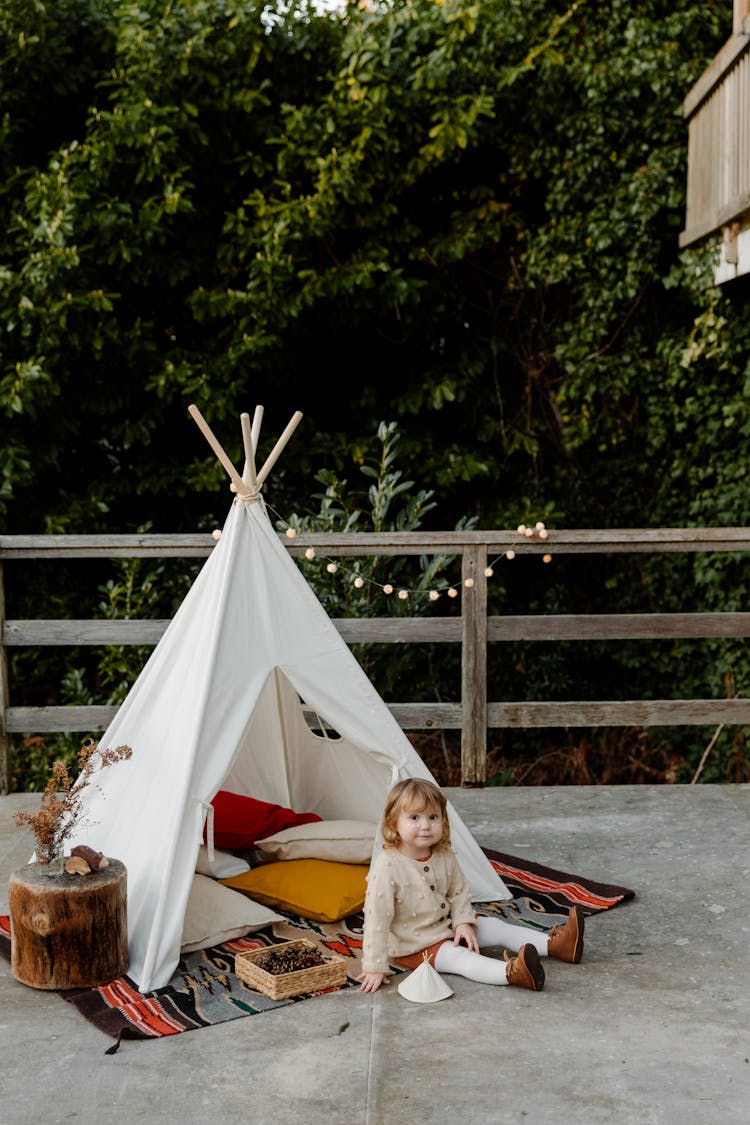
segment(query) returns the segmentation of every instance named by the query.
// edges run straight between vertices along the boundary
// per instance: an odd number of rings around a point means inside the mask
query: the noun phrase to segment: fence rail
[[[609,701],[489,701],[487,697],[487,647],[491,643],[736,637],[750,637],[750,613],[662,613],[487,616],[487,561],[511,547],[518,554],[592,554],[750,551],[750,528],[670,528],[554,531],[546,541],[520,538],[515,531],[359,534],[309,534],[283,541],[292,555],[300,555],[310,546],[329,557],[453,554],[461,558],[462,593],[459,616],[333,619],[347,644],[459,644],[461,648],[461,698],[459,702],[390,702],[389,707],[403,729],[460,729],[463,785],[482,785],[486,780],[487,729],[501,728],[750,724],[750,699],[677,699]],[[210,535],[145,535],[107,536],[0,536],[0,789],[7,792],[14,735],[104,730],[116,711],[116,706],[12,706],[8,678],[8,653],[12,648],[55,646],[156,645],[169,622],[162,620],[6,619],[2,566],[26,559],[207,557],[216,544]]]

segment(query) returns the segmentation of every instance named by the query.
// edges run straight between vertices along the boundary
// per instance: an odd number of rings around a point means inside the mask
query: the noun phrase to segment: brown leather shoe
[[[525,988],[536,991],[542,990],[544,986],[545,974],[536,949],[532,944],[528,943],[521,947],[516,956],[511,956],[508,951],[504,951],[504,957],[506,961],[506,975],[508,984]]]
[[[580,906],[574,906],[570,908],[568,920],[565,924],[556,924],[549,932],[548,956],[567,962],[576,964],[580,962],[583,950],[584,916]]]

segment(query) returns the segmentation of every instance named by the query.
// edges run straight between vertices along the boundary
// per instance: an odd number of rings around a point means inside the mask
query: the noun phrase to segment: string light
[[[222,534],[221,530],[217,528],[212,531],[212,537],[216,542],[220,539]]]
[[[471,589],[476,585],[475,578],[469,577],[456,585],[445,588],[417,589],[400,588],[397,592],[398,600],[405,601],[412,595],[426,595],[432,603],[438,601],[443,593],[453,599],[459,596],[459,588]],[[517,528],[518,535],[525,539],[537,538],[543,541],[549,539],[549,533],[543,521],[537,521],[533,527],[520,522]],[[389,582],[381,584],[371,578],[365,579],[358,573],[350,574],[352,584],[358,590],[363,588],[367,582],[371,587],[379,588],[386,597],[395,593],[393,584]],[[516,556],[514,548],[508,548],[484,568],[483,572],[485,579],[491,579],[495,573],[495,566],[502,557],[511,562]],[[333,576],[339,571],[340,566],[330,559],[325,565],[326,572]],[[304,550],[304,558],[310,562],[317,557],[315,548],[309,547]],[[293,540],[299,532],[293,527],[289,526],[285,530],[286,537]],[[552,562],[552,554],[546,553],[541,556],[544,564]],[[212,536],[217,542],[223,533],[217,529],[212,532]],[[274,512],[282,526],[285,521]]]

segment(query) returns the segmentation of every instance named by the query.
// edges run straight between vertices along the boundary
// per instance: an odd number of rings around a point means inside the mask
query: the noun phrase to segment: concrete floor
[[[264,1014],[152,1042],[124,1042],[115,1056],[103,1054],[111,1042],[57,997],[16,982],[7,963],[0,960],[0,1125],[166,1123],[210,1120],[218,1125],[359,1125],[580,1122],[584,1125],[745,1125],[750,1119],[750,856],[747,845],[750,786],[622,787],[449,790],[453,802],[481,844],[637,890],[635,900],[588,921],[583,962],[578,966],[547,962],[547,986],[542,993],[493,988],[450,977],[456,995],[436,1005],[417,1006],[401,998],[393,986],[367,997],[353,989]],[[0,797],[0,912],[7,913],[7,877],[31,854],[29,836],[11,823],[15,809],[36,807],[36,796]]]

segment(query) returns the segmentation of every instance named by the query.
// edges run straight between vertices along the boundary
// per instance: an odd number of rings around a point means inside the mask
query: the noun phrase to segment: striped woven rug
[[[248,988],[233,972],[237,953],[303,937],[325,950],[347,959],[347,987],[351,987],[360,970],[363,918],[361,913],[332,924],[319,923],[286,913],[283,921],[247,937],[183,956],[168,985],[143,996],[126,975],[101,988],[63,990],[57,994],[116,1042],[105,1053],[116,1052],[122,1039],[151,1039],[172,1035],[287,1006],[321,993],[275,1001]],[[487,855],[513,896],[509,900],[477,905],[479,913],[492,914],[543,932],[566,917],[570,905],[578,904],[587,916],[614,908],[634,896],[635,891],[539,865],[518,857],[485,849]],[[11,943],[9,917],[0,915],[0,954],[10,961]],[[29,988],[29,1002],[34,1003],[34,990]]]

